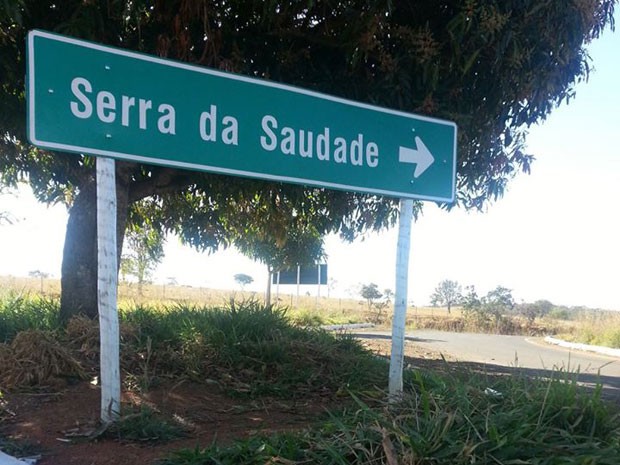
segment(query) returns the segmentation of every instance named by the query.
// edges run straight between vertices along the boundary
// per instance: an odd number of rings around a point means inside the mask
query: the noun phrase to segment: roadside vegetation
[[[121,330],[121,363],[125,391],[142,395],[167,383],[176,383],[181,379],[220,390],[232,398],[260,399],[332,399],[329,416],[306,422],[304,429],[263,436],[258,435],[237,442],[175,450],[173,441],[192,434],[184,424],[145,404],[124,404],[121,421],[108,428],[92,432],[86,439],[170,443],[171,451],[160,465],[250,464],[281,463],[334,464],[407,463],[424,465],[507,464],[532,464],[547,465],[580,463],[615,464],[620,453],[620,418],[617,407],[601,399],[601,387],[589,391],[579,386],[573,373],[557,372],[546,379],[534,379],[523,373],[507,376],[475,372],[450,362],[440,362],[435,370],[406,371],[405,392],[401,400],[387,404],[384,389],[388,371],[387,360],[364,348],[356,339],[327,332],[290,319],[285,309],[249,299],[215,307],[184,304],[151,306],[144,304],[124,307],[120,312]],[[98,374],[98,323],[84,318],[73,318],[65,328],[58,323],[58,299],[13,293],[0,297],[0,387],[2,391],[39,390],[62,390],[68,383],[91,382]],[[0,443],[9,450],[18,451],[29,446],[4,434],[0,423]]]
[[[318,329],[306,329],[289,321],[285,310],[250,300],[239,303],[233,300],[225,307],[202,307],[181,305],[168,307],[139,306],[119,311],[121,336],[121,363],[127,388],[145,390],[167,379],[186,379],[216,383],[232,395],[270,395],[280,397],[302,396],[318,392],[334,393],[346,390],[367,390],[382,383],[387,374],[386,367],[352,338],[334,335]],[[0,305],[0,328],[6,326],[0,348],[0,387],[19,388],[57,383],[68,378],[91,379],[97,375],[99,357],[98,322],[81,317],[73,318],[65,328],[58,324],[58,303],[44,301],[46,307],[38,308],[39,299],[13,298]]]
[[[575,316],[575,324],[574,331],[559,335],[564,339],[575,342],[614,348],[620,348],[620,312],[607,312],[583,310],[580,314]]]
[[[408,308],[407,325],[410,330],[429,329],[459,332],[479,332],[499,334],[539,336],[551,335],[570,341],[616,348],[620,348],[620,312],[600,309],[556,305],[546,299],[528,303],[515,303],[509,289],[500,286],[481,297],[472,286],[465,287],[464,294],[459,283],[446,280],[438,284],[434,297],[435,307],[413,307]],[[359,298],[333,298],[286,294],[274,295],[275,306],[287,309],[286,316],[292,323],[302,326],[314,326],[353,323],[371,323],[386,329],[390,327],[393,295],[389,289],[380,292],[374,283],[361,286]],[[0,341],[19,330],[27,328],[53,328],[56,323],[53,316],[57,310],[60,288],[58,280],[47,278],[28,278],[0,277]],[[262,297],[253,292],[239,290],[234,292],[178,285],[170,278],[166,285],[143,284],[140,290],[137,284],[119,283],[119,308],[128,311],[135,308],[165,309],[175,307],[225,307],[232,298],[238,301],[257,299]],[[14,314],[7,323],[1,323],[7,314]],[[451,310],[446,310],[449,302]]]
[[[163,465],[249,465],[270,463],[335,465],[380,463],[385,464],[454,465],[485,464],[616,464],[620,446],[620,418],[617,411],[601,400],[599,390],[593,393],[582,391],[568,373],[556,373],[551,380],[531,379],[524,376],[493,378],[465,371],[456,370],[440,375],[417,371],[401,401],[393,404],[366,403],[354,396],[354,403],[319,426],[300,433],[251,438],[225,447],[213,445],[204,449],[186,449],[175,453],[163,461]]]

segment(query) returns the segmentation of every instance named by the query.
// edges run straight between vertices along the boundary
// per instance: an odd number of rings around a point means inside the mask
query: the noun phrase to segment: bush
[[[562,320],[567,321],[573,320],[575,316],[574,312],[571,312],[568,308],[562,307],[553,307],[549,312],[547,316],[552,319]]]

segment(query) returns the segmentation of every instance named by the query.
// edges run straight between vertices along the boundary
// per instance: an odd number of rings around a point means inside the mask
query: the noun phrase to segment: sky
[[[589,52],[595,66],[588,82],[577,85],[575,99],[555,110],[544,123],[530,129],[526,149],[537,157],[530,175],[520,175],[512,181],[505,196],[482,213],[455,209],[447,213],[430,202],[425,202],[424,213],[412,226],[408,298],[414,305],[427,305],[437,284],[444,279],[456,280],[463,286],[474,285],[480,296],[500,285],[510,289],[517,302],[546,299],[558,305],[579,306],[620,310],[620,207],[620,88],[620,33],[606,30],[601,38],[590,45]],[[39,270],[59,278],[67,215],[64,206],[48,207],[37,202],[26,187],[11,195],[0,195],[0,211],[10,211],[17,221],[10,225],[0,225],[0,275],[27,276],[30,271]],[[334,296],[354,297],[361,284],[376,283],[380,289],[394,289],[397,229],[393,229],[346,244],[334,236],[327,237],[326,244],[328,274]],[[233,274],[244,273],[254,277],[254,283],[245,289],[264,291],[267,279],[266,267],[229,250],[210,255],[197,253],[171,236],[165,248],[166,256],[156,271],[155,282],[162,283],[173,277],[179,284],[225,289],[238,289]],[[317,294],[317,286],[302,286],[301,293]],[[295,293],[295,286],[280,286],[280,293]],[[328,294],[324,286],[320,295]]]

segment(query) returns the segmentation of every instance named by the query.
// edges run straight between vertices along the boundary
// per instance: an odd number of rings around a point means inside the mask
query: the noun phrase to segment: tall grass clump
[[[383,384],[387,376],[387,365],[354,339],[331,334],[317,328],[307,329],[291,322],[284,309],[265,305],[255,300],[239,302],[232,300],[226,307],[209,308],[180,304],[166,307],[140,305],[133,308],[124,307],[120,312],[121,365],[127,387],[146,390],[167,379],[189,379],[193,381],[216,383],[232,394],[249,396],[270,395],[289,398],[310,395],[336,395],[348,391],[370,391]],[[70,320],[65,328],[58,321],[58,301],[41,297],[10,294],[0,300],[0,365],[12,366],[21,373],[14,361],[17,354],[33,352],[24,362],[59,377],[75,377],[75,371],[82,377],[87,373],[96,374],[99,362],[99,332],[98,321],[79,316]],[[59,347],[64,350],[62,359],[80,370],[58,370],[55,361]],[[50,378],[36,375],[22,382],[16,377],[12,385],[16,386],[36,384],[38,379]],[[20,334],[25,334],[31,346],[13,346]],[[41,350],[33,350],[38,340],[49,343]]]
[[[148,370],[150,377],[182,376],[197,381],[216,381],[234,393],[254,396],[267,394],[283,397],[303,396],[309,393],[336,393],[351,390],[369,390],[384,383],[387,375],[387,365],[351,338],[337,336],[318,329],[307,329],[291,324],[284,309],[249,300],[239,303],[232,300],[226,308],[206,308],[179,306],[162,309],[140,307],[121,313],[121,323],[129,328],[124,351],[137,356],[130,358],[126,371],[134,372]]]
[[[565,338],[575,342],[608,347],[613,348],[620,348],[620,313],[615,312],[597,311],[588,311],[580,314],[576,324],[572,328],[571,332],[562,336]]]
[[[441,375],[425,372],[417,372],[411,385],[400,402],[371,407],[357,398],[353,408],[332,417],[320,427],[296,434],[283,434],[237,442],[230,446],[178,451],[164,461],[164,465],[176,465],[294,463],[333,465],[373,464],[446,465],[555,465],[586,464],[609,465],[617,464],[620,451],[620,420],[617,407],[606,404],[600,397],[600,390],[589,392],[581,389],[570,374],[557,373],[550,379],[532,380],[523,376],[496,378],[465,372]]]
[[[299,308],[291,308],[287,313],[288,318],[294,323],[301,326],[313,326],[358,323],[363,323],[368,321],[368,315],[358,309],[352,311],[347,309],[327,308],[323,308],[319,309],[310,307],[303,307]]]
[[[0,295],[0,342],[6,343],[11,341],[19,332],[29,330],[55,330],[60,327],[59,316],[59,302],[57,299],[36,295],[24,294],[10,291],[4,294]]]

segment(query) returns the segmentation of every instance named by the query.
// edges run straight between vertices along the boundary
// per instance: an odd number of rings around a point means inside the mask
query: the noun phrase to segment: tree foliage
[[[125,252],[121,256],[120,271],[123,276],[134,276],[138,285],[138,293],[142,296],[143,285],[149,282],[158,264],[163,260],[164,254],[163,246],[164,242],[164,238],[161,231],[148,224],[144,224],[140,226],[133,225],[126,231]]]
[[[462,289],[457,281],[448,280],[444,280],[439,283],[431,297],[431,304],[434,306],[441,305],[445,305],[447,309],[447,313],[450,314],[452,306],[460,304],[462,297]]]
[[[364,0],[256,1],[171,0],[167,1],[6,0],[0,3],[0,182],[11,183],[27,179],[40,201],[61,202],[71,206],[63,264],[63,308],[92,312],[94,249],[94,162],[85,155],[53,153],[32,148],[25,138],[25,36],[29,29],[39,28],[107,44],[223,70],[304,87],[355,100],[457,121],[458,127],[457,202],[465,207],[483,208],[487,199],[497,199],[516,172],[528,172],[533,158],[522,150],[526,128],[544,119],[557,104],[573,97],[575,83],[588,77],[590,65],[585,46],[612,22],[615,0],[583,0],[569,3],[532,0],[449,0],[420,2],[385,0],[370,2]],[[120,239],[126,223],[139,224],[146,218],[179,235],[189,244],[207,251],[230,245],[266,262],[281,251],[286,257],[301,237],[309,246],[303,249],[312,256],[325,233],[338,232],[346,238],[395,223],[397,202],[387,198],[245,180],[126,162],[117,163],[118,221]],[[76,292],[86,282],[85,293]]]
[[[376,300],[380,299],[383,295],[379,290],[377,284],[372,283],[362,285],[360,290],[360,294],[366,301],[368,306],[368,310],[371,310],[373,304]]]
[[[556,308],[554,304],[547,300],[538,300],[532,303],[523,303],[516,306],[515,309],[518,314],[522,315],[527,318],[528,322],[531,324],[538,318],[543,317],[549,315],[554,308]]]
[[[237,283],[241,286],[242,290],[244,289],[246,285],[251,284],[254,280],[251,276],[243,273],[239,273],[234,275],[234,278]]]
[[[465,295],[463,297],[462,304],[463,310],[466,316],[475,320],[482,327],[488,326],[488,322],[492,321],[495,327],[498,328],[504,315],[510,313],[516,305],[511,290],[502,286],[498,286],[494,289],[490,291],[483,297],[479,297],[474,286],[467,286]]]

